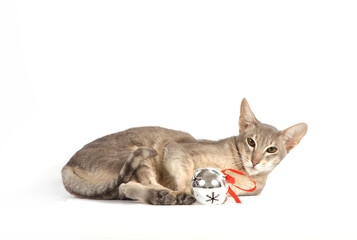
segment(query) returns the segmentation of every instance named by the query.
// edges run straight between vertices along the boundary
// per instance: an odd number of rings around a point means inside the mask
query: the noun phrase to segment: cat
[[[190,204],[195,202],[190,186],[191,178],[197,168],[212,167],[220,170],[229,168],[241,171],[256,181],[257,189],[253,192],[247,192],[234,188],[235,195],[257,195],[263,190],[268,174],[277,166],[290,150],[296,146],[307,132],[307,123],[300,123],[281,131],[272,126],[258,122],[246,99],[243,99],[241,103],[239,122],[239,135],[217,141],[197,140],[188,133],[157,127],[144,127],[134,128],[102,137],[86,145],[76,153],[62,169],[62,178],[65,189],[70,193],[80,198],[99,199],[131,199],[157,205]],[[245,178],[238,174],[230,173],[243,188],[250,188],[252,183]]]

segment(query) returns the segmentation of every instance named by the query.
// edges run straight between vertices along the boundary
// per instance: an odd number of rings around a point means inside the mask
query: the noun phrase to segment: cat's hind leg
[[[130,181],[130,182],[120,185],[119,190],[119,198],[127,198],[144,202],[156,205],[172,205],[176,203],[176,197],[171,190],[161,187],[147,186],[140,183],[134,181]]]
[[[127,198],[144,202],[156,205],[171,205],[176,203],[176,196],[173,191],[163,186],[157,182],[157,174],[154,168],[150,159],[145,159],[136,170],[135,174],[130,182],[120,185],[119,190],[119,199]]]
[[[82,159],[89,158],[92,149],[87,149],[80,151],[66,164],[62,170],[62,177],[63,183],[67,191],[80,198],[99,199],[117,199],[118,195],[118,188],[120,184],[130,181],[133,175],[144,159],[155,157],[158,153],[154,149],[141,147],[130,153],[127,158],[123,166],[119,160],[115,155],[107,154],[109,159],[109,160],[99,158],[94,160],[103,164],[91,168],[89,167],[85,168],[76,162],[76,158]]]
[[[187,205],[192,204],[195,200],[191,192],[190,183],[191,177],[193,174],[193,163],[187,159],[187,156],[182,155],[182,151],[177,144],[172,143],[165,148],[164,159],[164,167],[166,170],[168,175],[164,177],[172,179],[176,185],[169,189],[158,183],[158,172],[155,168],[155,164],[152,158],[145,159],[136,170],[135,174],[130,182],[120,185],[119,190],[119,199],[123,199],[127,198],[141,201],[153,204],[168,205],[174,204]]]

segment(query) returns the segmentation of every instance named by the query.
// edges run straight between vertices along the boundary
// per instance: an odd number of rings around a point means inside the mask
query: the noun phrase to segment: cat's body
[[[195,201],[191,194],[190,182],[195,170],[204,167],[213,167],[219,169],[226,169],[231,168],[244,172],[257,182],[257,189],[252,193],[242,191],[235,189],[237,195],[258,194],[264,187],[268,174],[278,164],[291,148],[295,146],[305,134],[307,129],[306,124],[298,124],[282,132],[271,126],[258,122],[244,99],[241,106],[240,129],[240,135],[217,141],[197,140],[187,133],[158,127],[148,127],[134,128],[100,138],[86,145],[74,155],[62,170],[62,177],[65,188],[71,193],[81,198],[108,199],[133,199],[155,204],[190,204]],[[242,188],[251,188],[251,183],[238,175],[232,174]],[[267,153],[267,148],[273,146],[280,150],[273,153]],[[247,143],[247,139],[255,140],[257,144],[252,147]]]

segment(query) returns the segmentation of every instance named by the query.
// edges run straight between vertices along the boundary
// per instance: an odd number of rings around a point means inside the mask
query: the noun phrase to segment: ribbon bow
[[[253,180],[248,176],[242,172],[232,169],[225,169],[220,171],[226,176],[226,181],[230,184],[239,189],[243,191],[249,192],[253,192],[256,188],[256,182]],[[235,178],[226,173],[226,171],[230,171],[244,176],[248,178],[250,181],[254,183],[254,187],[250,189],[245,189],[238,187],[240,186],[235,185]],[[236,203],[241,203],[240,199],[238,197],[231,188],[229,185],[228,192],[234,199],[235,199]]]

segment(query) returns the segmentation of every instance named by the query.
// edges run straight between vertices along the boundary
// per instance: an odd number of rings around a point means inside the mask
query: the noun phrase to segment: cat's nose
[[[252,160],[253,167],[254,167],[260,162],[255,159]]]

